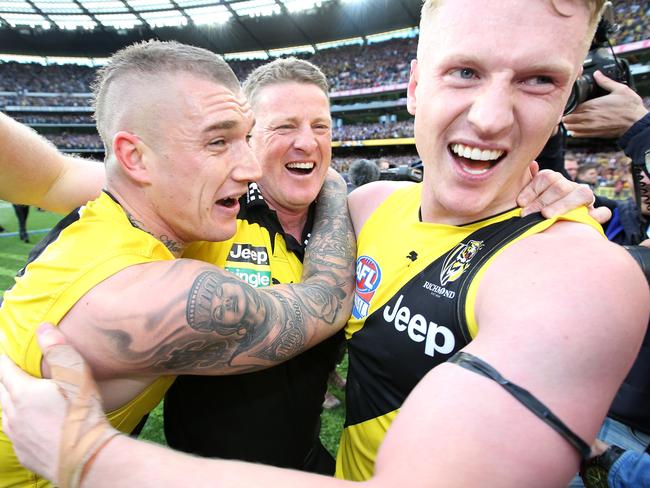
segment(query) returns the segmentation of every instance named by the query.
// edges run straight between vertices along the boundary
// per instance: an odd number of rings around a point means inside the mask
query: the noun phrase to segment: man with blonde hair
[[[304,251],[314,226],[315,200],[323,184],[331,159],[331,124],[327,79],[317,67],[304,60],[285,58],[270,62],[253,71],[244,83],[243,90],[249,100],[256,123],[250,135],[251,148],[262,169],[261,178],[249,184],[245,195],[240,198],[236,234],[223,242],[199,242],[188,245],[181,257],[202,260],[231,272],[253,287],[265,287],[273,283],[296,283],[301,281]],[[337,334],[286,362],[262,371],[242,375],[220,376],[185,375],[176,379],[166,394],[164,412],[166,440],[171,447],[203,456],[245,460],[327,474],[334,474],[334,460],[319,441],[320,413],[329,372],[334,368],[343,336]],[[10,119],[0,116],[1,166],[4,178],[0,182],[0,195],[52,209],[68,211],[100,193],[103,183],[104,167],[93,163],[63,156]],[[541,194],[527,206],[534,211],[546,203],[545,211],[582,204],[588,199],[586,190],[572,186],[551,172],[541,172],[523,192]],[[29,184],[19,181],[29,167]],[[107,104],[105,95],[97,103],[98,108]],[[31,152],[20,152],[23,147],[31,147]],[[552,203],[567,192],[566,198]]]
[[[650,308],[646,281],[634,261],[622,250],[606,241],[583,209],[546,220],[535,214],[522,218],[516,196],[530,177],[527,168],[559,121],[572,86],[578,75],[601,8],[597,1],[444,0],[424,7],[418,59],[413,62],[408,92],[408,110],[415,115],[416,146],[424,164],[424,182],[416,186],[382,181],[366,185],[350,195],[350,210],[358,237],[357,281],[353,317],[346,328],[350,339],[350,366],[347,391],[348,417],[340,454],[340,475],[372,486],[451,487],[479,486],[530,487],[565,486],[586,456],[613,396],[630,366],[641,342]],[[144,485],[155,470],[157,486],[212,484],[216,486],[344,486],[346,481],[240,463],[201,460],[119,436],[101,447],[88,449],[82,459],[94,459],[84,472],[86,486]],[[4,362],[2,399],[13,413],[8,420],[24,462],[57,480],[56,452],[71,452],[60,440],[71,428],[61,412],[68,403],[52,383],[30,379]],[[52,407],[43,413],[20,407],[19,396],[49,391]],[[44,349],[73,355],[55,331],[45,329],[42,336]],[[94,412],[86,417],[106,431],[96,403],[82,402]]]

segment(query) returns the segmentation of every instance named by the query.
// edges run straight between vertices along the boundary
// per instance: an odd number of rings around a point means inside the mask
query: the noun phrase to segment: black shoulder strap
[[[467,341],[472,341],[469,336],[467,318],[465,311],[465,306],[470,285],[478,272],[495,253],[536,225],[545,219],[540,212],[530,214],[523,218],[515,217],[480,229],[464,240],[489,238],[492,242],[486,252],[477,257],[475,264],[462,276],[462,282],[458,294],[458,298],[456,306],[456,317]]]
[[[497,370],[481,359],[471,354],[461,351],[452,356],[448,361],[476,373],[495,381],[533,413],[567,440],[580,454],[583,461],[590,457],[591,448],[585,441],[576,434],[565,424],[546,406],[527,390],[511,382],[503,377]]]

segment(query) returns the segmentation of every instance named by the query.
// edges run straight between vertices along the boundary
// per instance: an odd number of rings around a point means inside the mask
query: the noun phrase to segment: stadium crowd
[[[296,54],[318,65],[326,75],[332,92],[398,83],[407,83],[409,71],[409,60],[415,58],[418,37],[410,37],[363,44],[354,44],[320,50],[314,54]],[[35,63],[0,62],[0,92],[11,92],[16,94],[8,98],[0,97],[0,107],[7,105],[30,105],[41,106],[50,104],[78,106],[81,102],[69,97],[42,99],[31,97],[28,93],[88,93],[96,72],[95,67],[76,65],[43,65]],[[618,45],[650,38],[650,3],[646,0],[618,0],[614,2],[617,21],[621,29],[612,36],[612,44]],[[228,62],[239,79],[244,79],[254,69],[267,61],[256,59],[252,60],[232,60]]]
[[[321,68],[326,75],[332,92],[407,82],[409,72],[409,60],[415,57],[418,37],[407,37],[372,43],[347,45],[298,56],[308,59]],[[0,109],[7,107],[91,107],[90,86],[96,74],[96,67],[80,65],[43,65],[36,63],[18,63],[13,61],[0,63]],[[612,44],[623,44],[650,38],[650,2],[643,0],[619,0],[614,2],[616,19],[622,28],[612,36]],[[599,153],[577,152],[575,157],[579,164],[595,164],[598,170],[598,187],[615,188],[615,197],[628,195],[630,187],[628,161],[622,153]],[[413,138],[413,123],[410,119],[405,121],[352,124],[346,123],[333,127],[332,136],[333,141],[357,141],[373,139]],[[10,112],[13,117],[26,124],[57,124],[66,125],[95,123],[89,113],[62,113],[55,108],[52,113],[27,113],[14,109]],[[98,135],[77,133],[70,127],[57,134],[46,134],[47,138],[63,150],[102,150],[103,146]],[[244,79],[254,69],[264,64],[264,59],[229,61],[239,79]],[[414,153],[401,156],[389,156],[391,166],[411,164]],[[336,158],[335,164],[344,172],[355,157]],[[646,107],[650,105],[650,97],[644,100]]]
[[[344,125],[333,128],[332,137],[334,141],[354,141],[372,139],[387,139],[413,137],[413,120],[379,123]]]

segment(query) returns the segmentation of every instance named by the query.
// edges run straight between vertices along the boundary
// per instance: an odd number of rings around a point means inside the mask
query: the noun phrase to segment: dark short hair
[[[598,169],[599,165],[595,163],[585,163],[578,166],[577,173],[579,175],[586,173],[589,170],[594,169]]]
[[[367,183],[378,180],[380,177],[380,171],[378,167],[374,162],[365,159],[361,159],[352,163],[348,171],[348,175],[351,183],[356,187],[361,186]]]

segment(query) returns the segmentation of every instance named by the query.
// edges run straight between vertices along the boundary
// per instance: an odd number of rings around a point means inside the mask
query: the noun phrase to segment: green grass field
[[[5,232],[0,233],[0,290],[5,290],[13,286],[15,273],[22,268],[32,247],[45,235],[45,231],[51,228],[60,220],[61,216],[47,212],[41,212],[32,207],[28,218],[27,227],[30,234],[30,243],[26,244],[19,240],[17,233],[17,222],[12,206],[7,203],[0,201],[0,226],[5,227]],[[325,446],[335,455],[344,419],[344,391],[330,386],[330,391],[343,402],[340,406],[324,412],[322,416],[321,438]],[[155,442],[165,444],[163,430],[162,407],[161,403],[150,415],[140,437]],[[347,373],[347,356],[338,368],[341,375],[345,378]]]

